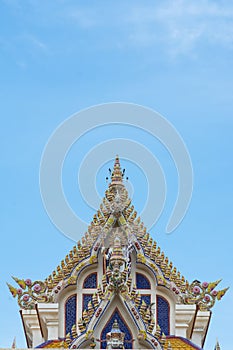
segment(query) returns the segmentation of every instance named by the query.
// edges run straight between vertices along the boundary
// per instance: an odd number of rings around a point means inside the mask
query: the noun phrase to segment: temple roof
[[[10,290],[14,297],[18,294],[20,307],[24,308],[28,305],[32,306],[37,301],[45,302],[53,300],[57,285],[63,280],[63,285],[75,283],[76,279],[74,272],[83,266],[85,259],[89,263],[96,263],[97,250],[101,249],[106,242],[107,237],[109,245],[113,246],[117,229],[119,228],[118,236],[120,236],[122,244],[132,243],[137,253],[137,261],[147,265],[156,272],[157,283],[173,290],[174,294],[183,296],[184,302],[197,304],[198,302],[200,309],[208,309],[213,306],[215,299],[220,299],[225,293],[227,289],[216,291],[214,289],[221,280],[212,283],[195,281],[190,284],[181,274],[149,234],[145,226],[131,202],[123,180],[123,174],[118,156],[116,156],[110,183],[106,191],[99,209],[93,217],[92,221],[83,237],[66,256],[52,273],[44,282],[40,281],[34,282],[13,277],[22,290],[22,293],[17,289],[8,284]],[[27,300],[26,296],[22,302],[22,295],[27,288],[37,290],[37,298]]]
[[[93,323],[93,316],[98,306],[101,302],[105,305],[116,294],[121,296],[138,315],[138,327],[142,333],[138,336],[142,338],[148,334],[153,342],[156,338],[161,345],[167,344],[167,350],[170,350],[165,335],[161,333],[159,325],[155,326],[150,310],[145,303],[141,294],[132,283],[132,276],[126,259],[133,251],[136,257],[136,262],[145,266],[155,277],[156,285],[166,288],[173,294],[177,304],[196,304],[196,311],[207,311],[212,308],[216,300],[220,300],[226,292],[227,288],[218,291],[214,290],[221,280],[213,282],[201,282],[197,280],[190,283],[181,274],[152,238],[137,213],[129,198],[127,190],[124,184],[124,174],[121,169],[118,155],[115,160],[110,182],[99,208],[81,241],[77,243],[45,281],[35,281],[13,278],[20,288],[16,288],[8,284],[12,295],[18,298],[19,306],[23,309],[33,309],[38,302],[57,302],[60,294],[66,287],[76,285],[80,272],[86,267],[97,266],[98,254],[102,253],[111,248],[112,252],[110,260],[111,269],[108,267],[96,294],[93,294],[92,300],[88,305],[88,309],[83,311],[83,316],[78,325],[81,333],[87,331]],[[168,338],[173,349],[199,349],[180,338]],[[75,338],[71,334],[67,334],[64,344],[69,345]],[[76,324],[72,332],[76,334]]]

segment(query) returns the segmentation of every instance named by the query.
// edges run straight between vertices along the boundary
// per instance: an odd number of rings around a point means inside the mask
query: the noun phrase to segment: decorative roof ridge
[[[155,242],[147,231],[143,236],[139,236],[138,239],[144,251],[145,257],[141,256],[141,253],[138,253],[139,261],[145,264],[154,269],[158,268],[161,269],[162,276],[157,276],[158,284],[170,288],[174,293],[179,298],[181,303],[188,304],[195,304],[198,306],[199,310],[204,311],[208,310],[214,306],[216,299],[219,300],[223,297],[229,288],[229,287],[218,291],[214,289],[222,280],[218,280],[214,282],[202,282],[195,280],[191,283],[188,282],[173,265],[161,250],[157,245],[156,240]],[[152,262],[150,264],[149,258]],[[158,269],[156,272],[158,273]]]
[[[151,260],[156,263],[156,265],[161,269],[164,278],[171,282],[174,282],[179,289],[183,292],[187,289],[189,283],[185,278],[183,275],[182,277],[180,273],[170,260],[170,262],[169,263],[169,258],[165,256],[164,252],[162,251],[161,250],[160,246],[157,246],[157,242],[152,238],[148,232],[147,232],[142,235],[144,236],[140,235],[137,237],[143,248],[145,256],[146,256]]]

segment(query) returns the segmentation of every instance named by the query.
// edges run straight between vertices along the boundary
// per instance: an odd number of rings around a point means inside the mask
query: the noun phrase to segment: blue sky
[[[1,245],[0,310],[1,347],[9,347],[16,335],[17,347],[26,347],[16,301],[9,294],[5,282],[11,282],[10,276],[38,279],[44,279],[62,260],[74,243],[58,232],[45,212],[40,195],[39,182],[39,168],[43,150],[50,136],[57,126],[72,114],[92,105],[115,101],[124,101],[147,106],[159,112],[171,122],[184,139],[192,159],[194,175],[194,187],[191,205],[181,225],[170,235],[165,235],[165,227],[177,192],[177,176],[174,165],[160,143],[146,135],[123,127],[112,128],[107,127],[89,134],[71,149],[64,167],[64,189],[73,209],[86,221],[90,222],[93,212],[82,199],[77,189],[76,176],[83,155],[90,151],[90,145],[116,137],[131,138],[147,146],[159,159],[166,176],[168,191],[164,212],[151,233],[165,252],[187,279],[214,280],[222,277],[221,287],[232,286],[232,223],[232,189],[233,71],[233,5],[231,1],[146,1],[111,2],[103,1],[71,1],[1,0],[0,5],[1,22],[0,32],[1,170]],[[233,310],[232,287],[221,301],[215,305],[205,349],[212,350],[217,336],[223,350],[231,350],[231,317]],[[146,179],[139,168],[123,159],[123,164],[134,187],[133,200],[136,206],[141,206],[142,198],[137,189],[146,189]],[[104,195],[105,177],[110,163],[106,163],[97,175],[97,190]]]

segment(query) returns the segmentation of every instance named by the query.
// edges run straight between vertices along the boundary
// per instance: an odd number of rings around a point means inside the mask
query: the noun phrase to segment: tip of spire
[[[114,185],[121,184],[122,186],[123,179],[121,167],[119,157],[120,156],[116,155],[115,160],[114,166],[111,177],[111,184],[109,185]]]
[[[216,343],[215,348],[214,350],[220,350],[220,346],[218,340],[219,339],[216,339]]]

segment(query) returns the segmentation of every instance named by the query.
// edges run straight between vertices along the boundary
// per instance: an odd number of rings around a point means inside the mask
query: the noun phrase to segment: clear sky
[[[124,126],[107,126],[89,133],[73,146],[64,165],[63,185],[68,201],[75,212],[84,220],[90,222],[94,212],[82,199],[77,186],[77,173],[83,157],[98,143],[115,137],[130,138],[145,145],[159,160],[165,174],[168,189],[164,211],[157,224],[151,230],[151,234],[168,256],[189,281],[195,279],[211,281],[223,278],[220,287],[232,286],[222,300],[215,305],[205,348],[213,350],[217,337],[223,350],[232,350],[233,278],[232,230],[233,224],[232,206],[233,190],[232,186],[233,80],[233,1],[183,0],[166,1],[79,1],[0,0],[0,38],[1,178],[1,206],[0,347],[10,347],[15,335],[18,348],[26,346],[16,300],[12,299],[5,282],[11,282],[11,275],[24,278],[43,279],[53,271],[73,245],[72,241],[59,232],[47,216],[41,200],[39,184],[39,171],[42,152],[50,136],[57,126],[72,114],[90,106],[106,102],[121,101],[144,105],[157,111],[170,121],[185,141],[192,160],[194,175],[194,188],[191,204],[183,221],[172,234],[167,235],[164,230],[177,194],[177,174],[171,158],[159,142],[147,134]],[[146,175],[132,162],[121,160],[134,189],[133,201],[140,211],[146,198]],[[103,197],[110,163],[104,165],[97,174],[97,189]]]

